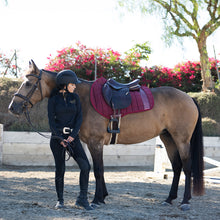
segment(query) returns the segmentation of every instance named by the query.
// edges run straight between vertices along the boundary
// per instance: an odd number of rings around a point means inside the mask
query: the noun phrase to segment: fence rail
[[[3,125],[0,124],[0,165],[31,166],[53,166],[54,162],[52,154],[49,145],[49,140],[41,136],[34,132],[17,132],[3,131]],[[159,138],[155,138],[148,141],[142,143],[130,145],[120,145],[122,144],[104,146],[104,151],[103,153],[105,166],[146,166],[153,167],[154,165],[155,152],[157,152],[158,144],[157,139]],[[205,156],[213,159],[214,160],[220,160],[220,137],[204,137],[205,152]],[[92,165],[91,156],[85,144],[83,144],[86,153]],[[73,159],[67,162],[67,166],[76,165]],[[50,133],[45,133],[46,135],[50,135]],[[159,166],[159,163],[155,164],[155,165]]]

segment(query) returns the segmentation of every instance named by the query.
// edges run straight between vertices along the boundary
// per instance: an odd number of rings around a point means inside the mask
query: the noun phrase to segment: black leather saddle
[[[137,79],[129,83],[125,84],[120,83],[111,78],[112,79],[107,80],[107,81],[103,86],[102,91],[105,101],[115,110],[119,110],[125,108],[127,108],[131,103],[131,98],[130,91],[139,90],[140,88],[139,81],[141,80]]]

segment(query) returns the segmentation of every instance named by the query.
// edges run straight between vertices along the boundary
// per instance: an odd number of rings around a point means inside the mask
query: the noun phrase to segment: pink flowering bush
[[[59,51],[57,56],[53,58],[50,55],[48,64],[46,67],[47,70],[54,71],[60,71],[64,69],[70,69],[77,73],[78,77],[88,80],[94,80],[95,62],[97,62],[97,77],[114,78],[120,82],[127,82],[140,77],[141,82],[140,83],[149,87],[170,86],[180,89],[186,92],[194,92],[201,91],[202,87],[200,62],[195,62],[189,61],[177,64],[174,68],[160,67],[156,66],[148,68],[149,67],[141,67],[140,64],[141,59],[148,60],[147,53],[150,53],[150,49],[145,44],[141,45],[143,50],[132,49],[125,53],[125,58],[118,52],[111,49],[106,49],[96,48],[98,49],[88,48],[79,42],[78,42],[76,48],[69,47]],[[217,81],[216,64],[215,59],[211,58],[209,60],[211,73],[215,82]]]
[[[128,53],[125,58],[122,58],[122,55],[118,52],[111,49],[106,49],[96,48],[98,49],[88,48],[79,42],[78,42],[76,48],[70,47],[65,48],[61,51],[57,51],[58,55],[55,58],[49,57],[49,63],[46,67],[47,70],[54,71],[60,71],[64,69],[71,69],[76,73],[78,77],[88,80],[94,80],[95,68],[95,62],[97,62],[97,78],[101,77],[110,78],[114,78],[122,82],[126,82],[138,77],[142,69],[139,64],[140,60],[139,57],[140,55],[136,53]]]
[[[146,85],[150,87],[165,86],[171,86],[182,90],[186,92],[196,92],[201,91],[202,87],[201,74],[201,69],[200,62],[194,62],[188,61],[186,62],[177,64],[174,68],[158,67],[157,66],[149,68],[146,68],[146,72],[142,75],[142,84]],[[211,58],[209,59],[210,65],[210,70],[214,81],[217,82],[216,62],[215,59]]]

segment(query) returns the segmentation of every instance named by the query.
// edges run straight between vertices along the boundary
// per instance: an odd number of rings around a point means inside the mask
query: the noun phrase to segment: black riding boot
[[[63,178],[56,178],[55,181],[56,189],[58,200],[57,204],[56,204],[55,208],[63,208],[64,206],[63,192],[64,188]]]
[[[76,162],[77,162],[81,170],[80,173],[80,193],[78,197],[77,198],[75,205],[79,207],[83,208],[87,210],[93,210],[93,209],[90,205],[88,201],[87,195],[88,189],[88,184],[90,168],[91,168],[89,163],[88,160],[85,160],[81,158],[76,158]]]
[[[93,209],[90,205],[88,201],[87,195],[87,191],[80,191],[80,194],[77,198],[75,205],[76,206],[80,208],[83,208],[87,210],[93,210]]]

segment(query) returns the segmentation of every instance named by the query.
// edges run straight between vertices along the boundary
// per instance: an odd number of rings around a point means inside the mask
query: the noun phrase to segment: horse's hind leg
[[[96,181],[96,185],[95,196],[92,202],[92,203],[97,204],[101,203],[105,203],[104,200],[105,198],[108,194],[104,178],[104,173],[103,154],[103,145],[99,144],[89,144],[88,147],[90,151],[93,161],[94,176],[95,176]]]
[[[167,132],[164,133],[159,136],[165,145],[167,150],[168,156],[171,162],[174,174],[171,189],[168,197],[165,202],[171,204],[173,199],[177,198],[177,194],[179,181],[182,167],[185,175],[185,186],[184,197],[181,204],[180,208],[184,211],[190,209],[189,202],[191,198],[191,161],[190,148],[190,144],[183,143],[179,143],[178,140],[174,141],[171,135]]]
[[[183,169],[185,176],[185,187],[184,196],[180,207],[183,211],[191,209],[190,208],[189,201],[191,198],[191,169],[192,163],[190,151],[190,143],[188,144],[180,144],[179,146],[179,150],[182,163],[183,167]],[[184,150],[181,150],[182,149]]]
[[[168,132],[164,132],[164,133],[160,135],[160,137],[164,144],[166,148],[168,156],[171,162],[173,171],[174,173],[173,179],[171,187],[168,198],[166,199],[164,204],[169,203],[167,204],[172,204],[172,200],[176,199],[177,197],[178,188],[180,176],[182,168],[182,164],[179,153],[177,149],[177,147],[171,136]]]

